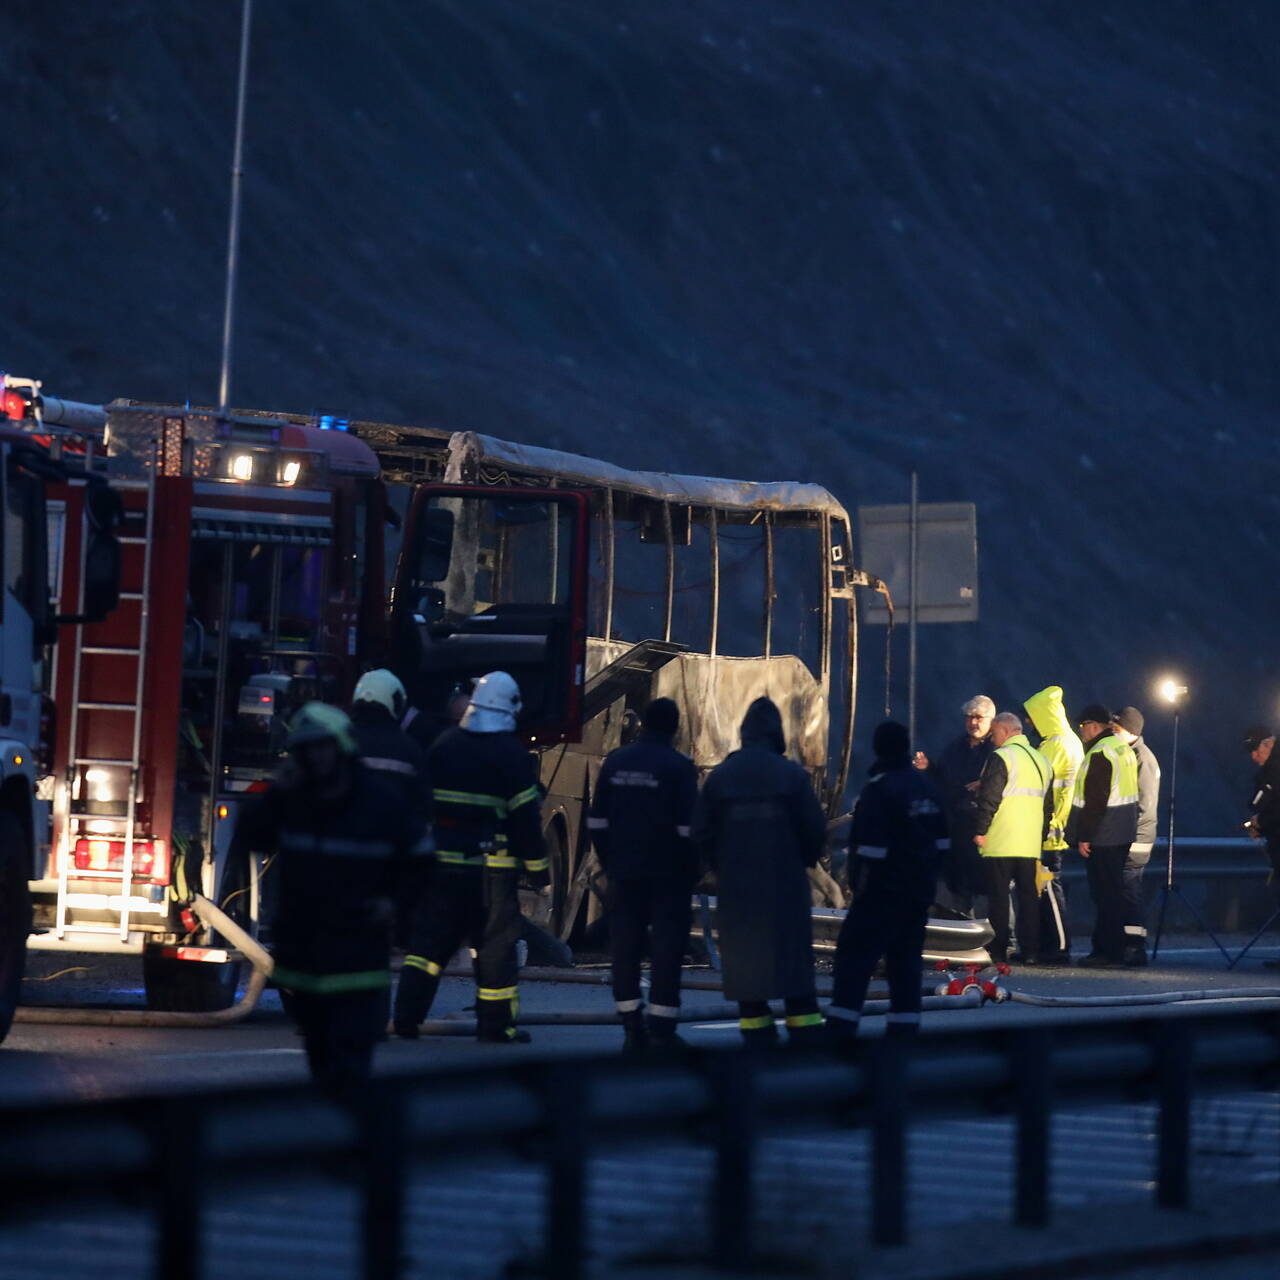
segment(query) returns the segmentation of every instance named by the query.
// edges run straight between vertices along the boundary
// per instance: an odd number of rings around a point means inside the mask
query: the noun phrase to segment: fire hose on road
[[[192,903],[192,911],[205,926],[218,932],[253,965],[253,970],[241,999],[229,1008],[210,1012],[155,1011],[139,1009],[83,1009],[19,1006],[14,1020],[23,1023],[164,1028],[215,1028],[235,1023],[245,1018],[257,1005],[274,966],[273,958],[261,945],[212,902],[197,894]]]

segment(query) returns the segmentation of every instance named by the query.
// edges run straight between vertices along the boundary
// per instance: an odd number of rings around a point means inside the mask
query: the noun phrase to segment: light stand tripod
[[[1174,724],[1168,819],[1168,835],[1166,861],[1166,879],[1161,891],[1154,941],[1151,955],[1152,961],[1157,958],[1168,906],[1171,898],[1176,896],[1206,935],[1211,939],[1231,969],[1233,963],[1229,954],[1194,903],[1187,897],[1175,879],[1175,835],[1176,791],[1180,713],[1180,700],[1187,692],[1186,687],[1166,680],[1160,687],[1161,696],[1174,707]]]

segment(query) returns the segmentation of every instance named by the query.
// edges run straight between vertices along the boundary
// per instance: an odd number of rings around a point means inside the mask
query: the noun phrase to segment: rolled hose
[[[539,1012],[521,1013],[517,1020],[520,1026],[619,1026],[619,1015],[610,1009],[589,1011]],[[682,1008],[677,1018],[678,1022],[736,1022],[741,1014],[737,1003],[723,1003],[693,1008]],[[429,1020],[420,1026],[423,1035],[461,1036],[474,1035],[477,1029],[475,1019],[466,1017],[449,1017]],[[922,998],[925,1010],[979,1008],[984,1001],[979,992],[970,992],[962,995],[948,996],[927,995]],[[870,1000],[863,1005],[863,1014],[870,1016],[888,1014],[889,1000]]]
[[[1042,1007],[1131,1007],[1201,1001],[1280,999],[1280,988],[1267,987],[1230,990],[1216,989],[1121,995],[1075,996],[1044,996],[1010,989],[1007,996],[1013,1002]]]
[[[20,1006],[16,1011],[15,1021],[49,1025],[83,1025],[168,1028],[212,1028],[232,1024],[243,1019],[256,1007],[274,965],[271,954],[212,902],[197,894],[192,903],[192,910],[205,926],[216,930],[253,964],[253,971],[239,1001],[225,1009],[208,1012],[156,1011],[136,1009],[80,1009]]]

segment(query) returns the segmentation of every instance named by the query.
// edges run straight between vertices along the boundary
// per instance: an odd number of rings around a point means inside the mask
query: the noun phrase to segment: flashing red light
[[[27,416],[28,407],[25,398],[16,390],[6,389],[3,393],[3,410],[4,416],[13,421],[18,422],[24,421]]]
[[[123,869],[125,846],[124,840],[96,837],[78,838],[73,851],[73,860],[76,871],[118,873]],[[170,878],[170,863],[167,844],[161,840],[134,840],[132,876],[133,880],[147,880],[156,885],[167,885]]]
[[[260,696],[260,703],[270,705],[273,700],[273,695],[267,694]]]

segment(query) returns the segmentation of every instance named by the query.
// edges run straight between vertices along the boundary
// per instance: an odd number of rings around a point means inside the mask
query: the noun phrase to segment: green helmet
[[[286,745],[290,751],[311,742],[333,739],[344,754],[355,755],[358,750],[349,716],[340,709],[314,700],[304,705],[294,717],[289,726]]]

